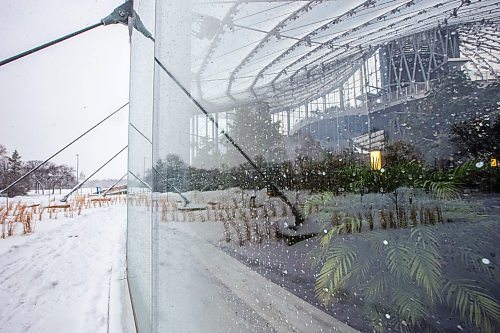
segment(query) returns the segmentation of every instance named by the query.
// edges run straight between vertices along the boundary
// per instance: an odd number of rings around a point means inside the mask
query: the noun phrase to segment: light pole
[[[76,181],[78,185],[79,179],[79,154],[76,154]]]

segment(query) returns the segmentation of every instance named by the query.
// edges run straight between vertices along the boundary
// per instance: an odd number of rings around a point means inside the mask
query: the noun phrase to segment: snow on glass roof
[[[192,29],[192,47],[191,52],[193,79],[191,90],[205,103],[219,109],[255,100],[269,101],[274,107],[285,108],[298,98],[302,99],[330,91],[352,73],[354,63],[358,63],[372,54],[377,48],[387,42],[439,27],[456,27],[461,29],[461,39],[468,40],[478,32],[472,26],[493,29],[490,36],[498,48],[498,35],[496,26],[499,18],[500,6],[499,1],[487,0],[320,0],[316,1],[200,1],[195,7],[196,15]]]

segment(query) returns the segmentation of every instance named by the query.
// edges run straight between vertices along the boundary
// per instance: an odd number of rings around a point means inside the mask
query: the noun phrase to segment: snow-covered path
[[[126,205],[116,205],[109,207],[88,210],[84,215],[70,219],[50,220],[38,222],[60,224],[48,231],[26,236],[20,241],[0,240],[0,332],[14,333],[21,332],[106,332],[108,328],[108,312],[110,281],[124,275],[126,215]]]

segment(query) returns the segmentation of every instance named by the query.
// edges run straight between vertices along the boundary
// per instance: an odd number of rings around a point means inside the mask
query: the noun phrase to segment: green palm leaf
[[[358,256],[349,273],[345,275],[340,282],[340,285],[346,285],[349,281],[357,283],[358,285],[363,284],[366,277],[369,271],[375,260],[374,256],[368,254],[364,256]]]
[[[335,194],[332,192],[324,192],[322,193],[316,194],[310,197],[305,203],[301,205],[300,210],[302,217],[306,217],[312,214],[313,208],[319,206],[333,206],[333,204],[332,204],[335,199]]]
[[[415,326],[419,327],[425,322],[427,315],[428,306],[419,296],[419,292],[416,288],[412,288],[409,284],[405,287],[396,289],[393,300],[393,309],[397,310],[398,319],[406,321],[406,323],[413,327]]]
[[[330,228],[330,230],[325,229],[323,230],[327,230],[327,233],[322,236],[320,240],[320,244],[323,250],[323,255],[327,252],[331,242],[331,239],[336,235],[340,234],[345,228],[345,224],[340,224],[340,225]]]
[[[369,280],[364,289],[364,293],[367,300],[372,302],[379,301],[388,290],[395,285],[396,281],[393,278],[392,274],[389,274],[387,271],[381,270]]]
[[[423,183],[423,187],[428,190],[436,194],[436,198],[447,200],[457,198],[461,195],[460,194],[459,189],[461,184],[458,180],[454,179],[444,180],[434,180],[425,180]]]
[[[411,257],[409,261],[410,273],[412,277],[416,280],[417,284],[422,287],[433,302],[436,297],[440,298],[440,290],[442,285],[441,280],[441,267],[440,262],[443,260],[438,251],[437,246],[438,241],[433,228],[421,226],[413,229],[410,235],[410,244],[414,244],[414,248],[409,248]]]
[[[418,226],[411,230],[410,236],[416,246],[425,249],[433,251],[437,253],[437,249],[438,239],[435,233],[433,228],[428,226]]]
[[[387,266],[389,270],[397,279],[405,281],[409,280],[411,276],[410,269],[410,263],[412,259],[411,252],[408,247],[402,245],[398,245],[392,247],[388,250],[386,260]]]
[[[459,198],[460,194],[460,189],[463,185],[466,177],[475,170],[476,160],[471,160],[447,172],[439,171],[432,173],[428,179],[423,181],[417,181],[415,185],[435,193],[438,198],[443,199],[448,199]]]
[[[474,251],[469,248],[459,248],[460,252],[460,258],[464,266],[468,267],[472,267],[475,271],[483,274],[487,274],[488,276],[493,277],[494,276],[493,271],[488,268],[491,267],[482,263],[483,256],[481,256],[471,251]]]
[[[330,303],[333,293],[343,287],[346,281],[343,279],[349,272],[357,256],[356,252],[351,247],[341,244],[342,245],[337,245],[331,249],[327,258],[316,280],[315,291],[316,296],[322,300],[324,304]]]
[[[452,307],[459,313],[461,319],[476,327],[481,329],[485,332],[494,332],[495,325],[492,323],[496,322],[496,325],[500,324],[500,305],[497,300],[487,294],[487,290],[476,285],[473,280],[459,280],[455,281],[449,281],[445,286],[445,290],[447,290],[446,301]]]
[[[416,280],[417,284],[423,288],[431,300],[434,301],[436,297],[440,299],[441,283],[441,274],[440,257],[437,252],[424,249],[417,249],[413,254],[410,260],[410,274]]]
[[[392,241],[387,240],[387,234],[385,234],[378,232],[372,232],[365,235],[366,239],[369,241],[371,249],[375,251],[376,253],[380,253],[388,249],[387,245],[391,245]]]
[[[320,247],[311,251],[308,259],[307,262],[310,266],[312,270],[313,269],[319,265],[321,261],[324,257],[324,253],[322,248]]]

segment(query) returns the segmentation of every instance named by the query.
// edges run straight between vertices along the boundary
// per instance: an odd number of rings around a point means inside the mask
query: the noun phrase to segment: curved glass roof
[[[481,46],[496,50],[500,49],[497,28],[500,14],[500,2],[491,0],[473,1],[457,0],[318,0],[316,1],[200,1],[196,6],[197,11],[192,28],[192,34],[191,65],[194,74],[191,89],[195,95],[214,111],[255,100],[269,101],[274,109],[282,109],[302,100],[330,91],[353,73],[353,63],[358,63],[369,56],[385,43],[420,32],[440,27],[457,27],[466,53],[480,57],[477,50]],[[482,31],[482,43],[477,44],[478,31]]]

